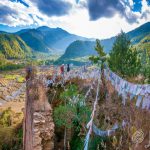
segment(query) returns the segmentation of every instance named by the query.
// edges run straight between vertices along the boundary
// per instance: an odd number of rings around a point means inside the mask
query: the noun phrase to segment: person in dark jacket
[[[71,71],[70,70],[70,66],[71,65],[67,64],[67,72]]]

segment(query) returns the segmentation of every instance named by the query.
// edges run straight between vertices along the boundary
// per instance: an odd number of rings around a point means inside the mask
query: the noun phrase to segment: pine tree
[[[103,47],[100,42],[100,40],[96,39],[96,43],[95,50],[96,50],[100,57],[104,57],[106,55],[103,49]]]
[[[100,42],[100,40],[96,39],[96,43],[95,50],[97,51],[98,55],[99,56],[91,56],[90,55],[89,60],[95,63],[98,63],[99,60],[103,60],[101,59],[105,57],[103,56],[106,56],[105,51],[104,53],[103,47]]]
[[[113,46],[112,50],[110,54],[109,65],[112,70],[117,73],[123,76],[136,76],[139,72],[141,65],[139,57],[138,59],[138,54],[135,48],[134,50],[133,47],[132,48],[131,43],[126,34],[122,31],[116,38],[116,40]]]

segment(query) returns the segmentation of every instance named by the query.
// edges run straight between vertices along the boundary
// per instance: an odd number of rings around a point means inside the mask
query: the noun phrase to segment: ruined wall
[[[24,128],[24,150],[53,150],[54,148],[54,141],[53,143],[54,135],[54,125],[52,117],[52,109],[48,101],[46,94],[46,90],[44,86],[42,81],[40,80],[35,76],[29,77],[28,75],[27,87],[27,91],[26,96],[27,94],[26,101],[25,111]]]
[[[52,109],[49,103],[48,102],[46,95],[45,96],[46,92],[44,86],[39,81],[37,88],[37,89],[39,96],[37,102],[35,99],[34,104],[33,122],[33,141],[33,149],[36,150],[52,150],[54,147],[54,125],[52,115]]]

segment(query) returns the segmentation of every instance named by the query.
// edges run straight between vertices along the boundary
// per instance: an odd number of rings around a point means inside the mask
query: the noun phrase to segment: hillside
[[[146,36],[150,34],[150,22],[148,22],[135,29],[127,33],[127,34],[131,40],[132,42],[132,44],[137,44]]]
[[[41,52],[46,52],[46,53],[51,51],[52,52],[64,52],[68,45],[74,41],[77,40],[83,40],[87,39],[76,35],[71,34],[64,30],[60,28],[51,28],[44,26],[43,26],[36,29],[28,29],[22,30],[16,33],[17,34],[25,41],[27,45],[31,47],[33,50]]]
[[[95,55],[97,54],[95,50],[94,51],[95,42],[89,41],[80,41],[78,40],[72,43],[68,46],[64,55],[61,55],[63,56],[59,58],[56,63],[63,63],[67,62],[71,59],[73,59],[71,60],[83,57],[90,55]]]
[[[7,59],[16,58],[23,58],[31,54],[31,50],[26,44],[19,36],[11,34],[3,33],[1,33],[0,36],[0,53],[6,57]]]
[[[77,41],[79,42],[74,42],[69,45],[64,54],[59,60],[60,61],[74,58],[75,57],[80,57],[92,55],[94,54],[94,50],[95,42],[88,41],[84,42],[80,41],[81,42]],[[147,49],[147,51],[150,51],[150,41],[149,43],[150,35],[150,22],[149,22],[145,24],[144,24],[136,29],[129,32],[127,34],[130,39],[132,44],[139,50]],[[101,40],[101,43],[104,48],[104,51],[107,53],[109,53],[112,48],[114,42],[116,37],[112,37],[112,38]],[[82,42],[82,47],[81,45]],[[88,54],[87,52],[88,50]]]
[[[150,34],[150,22],[148,22],[135,29],[131,31],[126,33],[130,39],[133,45],[137,44],[145,37]],[[101,43],[104,47],[105,52],[108,53],[109,53],[112,48],[114,42],[116,37],[112,37],[112,38],[101,40]]]
[[[6,58],[22,58],[31,53],[31,49],[35,52],[55,54],[65,54],[59,59],[58,60],[60,61],[85,57],[95,54],[94,48],[95,42],[90,39],[71,34],[64,30],[60,28],[51,28],[44,26],[34,29],[24,29],[19,31],[14,34],[9,34],[5,32],[0,32],[1,37],[0,38],[0,48],[2,54],[0,55],[4,54]],[[149,52],[149,42],[147,42],[147,39],[149,39],[150,31],[150,22],[148,22],[137,28],[127,33],[127,34],[131,40],[132,44],[136,46],[140,50],[147,48]],[[112,37],[112,38],[101,40],[101,43],[104,48],[104,52],[109,53],[112,48],[113,44],[115,40],[115,37]]]
[[[136,48],[140,51],[142,51],[146,50],[150,57],[150,34],[146,36],[142,39],[141,40],[136,46]]]
[[[26,44],[32,48],[34,50],[40,52],[49,52],[50,50],[47,45],[43,42],[43,36],[41,32],[42,31],[39,31],[35,29],[29,29],[31,30],[27,30],[19,31],[18,34],[26,43]]]
[[[83,41],[78,41],[80,40],[76,41],[70,44],[66,50],[65,54],[61,57],[63,58],[67,58],[65,57],[70,58],[83,57],[88,55],[92,55],[90,54],[95,55],[96,53],[96,51],[94,51],[95,42]]]

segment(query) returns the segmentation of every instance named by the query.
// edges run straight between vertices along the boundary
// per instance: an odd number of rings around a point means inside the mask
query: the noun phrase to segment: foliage
[[[101,41],[97,39],[96,42],[96,44],[95,49],[100,57],[102,57],[106,56],[105,52],[103,51],[103,47],[100,42]]]
[[[58,59],[58,61],[64,60],[64,59],[68,60],[80,57],[83,57],[91,55],[96,55],[96,51],[95,53],[94,48],[95,42],[89,41],[82,41],[78,40],[76,41],[75,41],[68,46],[63,56]]]
[[[9,59],[16,58],[25,58],[27,56],[31,55],[31,50],[19,36],[11,34],[6,34],[6,33],[4,34],[0,34],[0,51],[5,57]]]
[[[76,134],[74,134],[70,143],[71,149],[72,150],[82,150],[83,148],[84,143],[83,145],[84,142],[84,139],[79,136]]]
[[[146,83],[150,83],[150,34],[146,36],[134,47],[136,47],[140,56],[142,65],[141,70],[141,74],[144,76],[145,80],[144,82]]]
[[[75,108],[74,110],[71,106],[70,108],[70,105],[66,105],[66,106],[61,105],[57,107],[54,111],[54,119],[56,126],[60,127],[63,126],[67,126],[65,127],[70,128],[72,127],[72,122],[71,124],[70,120],[73,120],[75,112]]]
[[[11,110],[11,108],[7,108],[7,109],[2,111],[0,117],[0,150],[2,149],[3,150],[21,150],[22,148],[23,131],[22,126],[22,119],[23,117],[21,113],[16,113]]]
[[[12,74],[14,75],[10,74],[6,74],[5,77],[5,79],[10,80],[15,80],[17,77],[17,75]]]
[[[96,42],[96,44],[95,49],[98,55],[99,56],[90,56],[89,59],[91,61],[94,63],[98,63],[100,60],[103,61],[105,56],[106,56],[105,51],[104,53],[103,47],[100,42],[101,41],[97,39]]]
[[[61,126],[65,126],[70,128],[70,127],[74,126],[74,125],[76,121],[82,123],[87,121],[89,117],[90,113],[90,112],[87,106],[85,106],[84,98],[83,98],[82,94],[79,93],[77,87],[74,85],[70,85],[60,96],[61,99],[63,99],[63,104],[54,109],[54,118],[56,125]]]
[[[84,142],[83,137],[79,136],[79,134],[81,134],[83,126],[84,125],[85,125],[90,118],[91,111],[90,111],[89,107],[85,105],[84,97],[83,96],[79,91],[77,86],[73,84],[69,84],[71,85],[68,85],[64,92],[63,91],[60,95],[60,97],[63,101],[62,104],[55,108],[54,111],[54,119],[56,126],[61,127],[72,128],[74,132],[72,138],[70,142],[71,149],[75,150],[78,148],[78,150],[82,149],[84,144]],[[77,146],[78,144],[78,147]]]
[[[20,76],[18,77],[17,78],[17,82],[22,83],[25,81],[25,78],[21,76]]]
[[[0,130],[0,149],[3,150],[20,150],[22,149],[22,145],[23,135],[22,125],[18,125],[17,127],[1,127]]]
[[[140,53],[139,51],[142,63],[141,75],[142,74],[143,74],[145,78],[146,82],[145,80],[145,83],[150,83],[150,54],[147,53],[149,52],[145,49],[146,50],[142,50]]]
[[[0,52],[0,66],[5,64],[6,62],[6,60],[5,55]]]
[[[115,43],[114,42],[113,48],[110,54],[109,65],[112,70],[123,76],[135,76],[139,73],[141,65],[140,59],[139,59],[137,50],[132,48],[131,45],[130,41],[127,36],[124,32],[121,32],[117,37]]]
[[[14,70],[18,69],[26,67],[24,66],[26,65],[22,63],[20,64],[7,63],[4,65],[0,65],[0,71],[3,71]]]
[[[10,80],[17,80],[17,82],[21,83],[25,81],[25,78],[23,76],[19,75],[15,74],[17,75],[13,74],[6,74],[4,77],[5,79]]]
[[[72,103],[73,102],[72,99],[76,99],[74,98],[78,96],[78,92],[77,87],[76,85],[70,85],[68,89],[66,89],[66,91],[61,94],[60,97],[61,98],[65,100],[66,102],[66,99],[68,103]]]
[[[97,64],[100,59],[99,60],[99,56],[91,56],[90,55],[89,60],[95,64]]]
[[[7,147],[11,145],[12,146],[11,144],[14,137],[14,131],[12,127],[7,127],[3,128],[5,127],[0,127],[0,149],[2,149],[7,150],[6,146]]]
[[[4,111],[3,112],[1,116],[0,117],[0,124],[5,127],[8,127],[12,125],[12,121],[13,111],[12,112],[11,108],[9,108]]]
[[[48,46],[44,43],[43,38],[41,32],[40,32],[35,29],[31,30],[26,31],[28,32],[24,32],[18,35],[34,50],[40,52],[48,52],[49,50]]]

